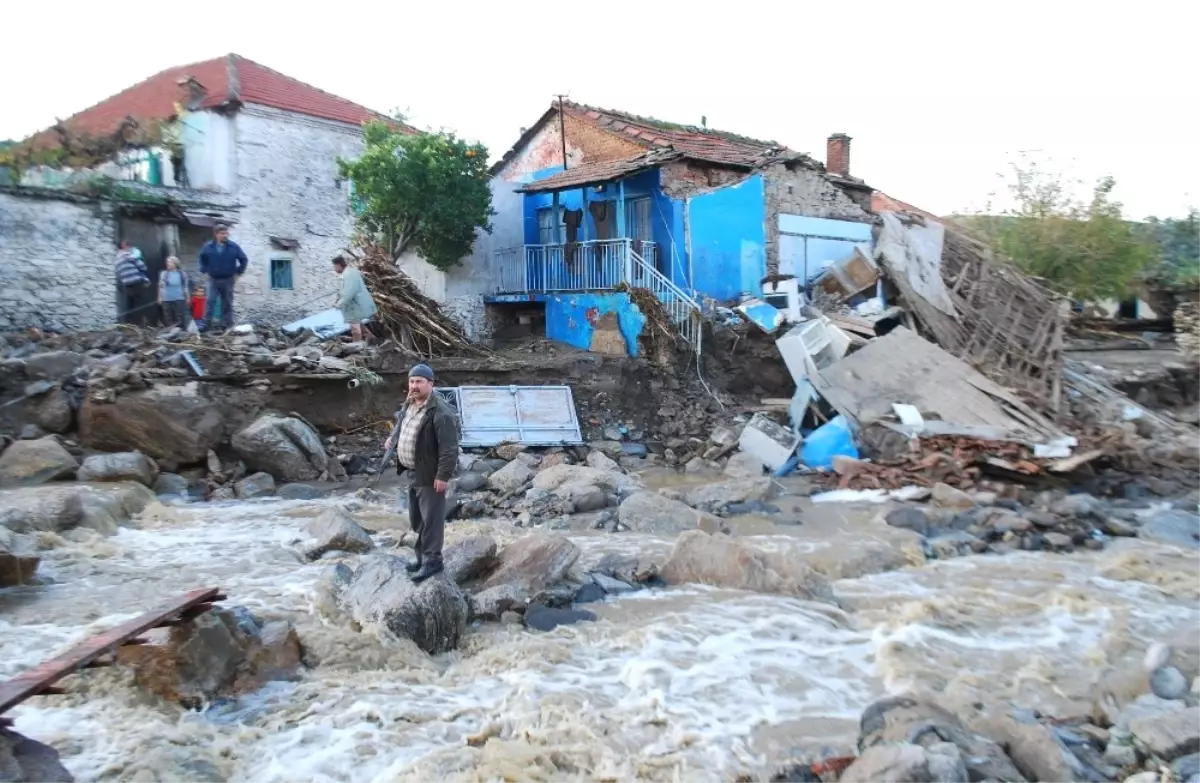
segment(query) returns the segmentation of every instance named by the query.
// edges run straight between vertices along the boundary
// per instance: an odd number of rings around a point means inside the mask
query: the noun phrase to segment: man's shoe
[[[443,564],[440,562],[429,562],[424,564],[421,569],[412,576],[412,583],[418,584],[442,572],[443,570]]]
[[[422,560],[418,557],[415,561],[407,563],[405,566],[406,571],[411,574],[418,572],[422,567]]]

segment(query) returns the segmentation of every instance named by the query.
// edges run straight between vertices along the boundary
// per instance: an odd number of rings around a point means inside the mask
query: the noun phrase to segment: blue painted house
[[[871,188],[848,174],[849,138],[841,134],[829,137],[829,166],[777,144],[704,128],[689,127],[568,102],[553,105],[493,167],[494,233],[478,242],[474,258],[466,260],[458,280],[471,278],[488,305],[544,306],[546,336],[590,350],[598,329],[619,329],[632,355],[645,319],[622,289],[642,286],[653,293],[689,341],[699,342],[699,314],[709,303],[735,304],[748,296],[764,296],[764,277],[795,277],[766,290],[781,307],[827,266],[851,255],[855,245],[871,242]],[[447,280],[447,296],[453,297],[454,280]]]

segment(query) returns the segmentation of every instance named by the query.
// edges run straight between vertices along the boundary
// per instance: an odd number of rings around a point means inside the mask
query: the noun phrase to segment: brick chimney
[[[827,140],[827,156],[826,167],[830,173],[846,177],[850,175],[850,147],[851,137],[843,133],[836,133],[829,136]]]

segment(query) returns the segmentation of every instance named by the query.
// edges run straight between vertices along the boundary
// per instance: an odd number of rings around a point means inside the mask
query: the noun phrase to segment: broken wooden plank
[[[191,591],[77,645],[63,654],[42,663],[5,682],[0,684],[0,714],[33,696],[62,693],[53,684],[71,674],[90,665],[102,656],[125,644],[145,641],[137,638],[146,631],[161,626],[200,605],[211,607],[212,602],[224,599],[219,588],[205,588]]]

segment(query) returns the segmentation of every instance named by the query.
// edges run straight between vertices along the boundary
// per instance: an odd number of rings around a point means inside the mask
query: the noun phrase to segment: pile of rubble
[[[1154,494],[1176,496],[1200,479],[1196,424],[1152,411],[1113,388],[1116,382],[1063,355],[1067,303],[963,232],[914,215],[884,213],[878,227],[873,260],[860,253],[828,270],[814,285],[826,311],[806,306],[803,319],[775,340],[796,385],[787,423],[760,438],[757,455],[782,474],[800,466],[827,472],[821,482],[829,488],[879,491],[941,484],[972,490],[983,477],[1054,487],[1086,485],[1099,492],[1142,482]],[[886,308],[874,294],[884,283],[891,294]],[[769,333],[782,325],[759,325]]]

